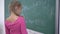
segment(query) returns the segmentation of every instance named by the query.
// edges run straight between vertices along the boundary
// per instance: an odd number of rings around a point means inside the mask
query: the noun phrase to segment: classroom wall
[[[56,5],[55,7],[56,1],[57,0],[18,0],[22,3],[22,7],[23,7],[21,15],[23,15],[25,17],[26,23],[27,28],[30,29],[40,32],[44,33],[45,34],[55,34],[55,9]],[[5,0],[5,17],[6,19],[9,15],[8,5],[10,1],[11,0]]]
[[[4,22],[4,0],[0,0],[0,34],[5,34]]]

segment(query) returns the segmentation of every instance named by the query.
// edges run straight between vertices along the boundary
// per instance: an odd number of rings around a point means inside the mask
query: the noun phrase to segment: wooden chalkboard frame
[[[59,17],[58,21],[59,19],[58,27],[59,25],[58,30],[58,34],[60,34],[60,0],[57,1],[59,1],[58,6],[58,14],[59,16],[58,19]]]

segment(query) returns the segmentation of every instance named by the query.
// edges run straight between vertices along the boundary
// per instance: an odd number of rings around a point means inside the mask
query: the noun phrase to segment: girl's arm
[[[10,34],[10,30],[6,27],[8,26],[5,26],[6,34]]]
[[[22,19],[21,28],[21,34],[28,34],[26,28],[26,26],[24,18]]]

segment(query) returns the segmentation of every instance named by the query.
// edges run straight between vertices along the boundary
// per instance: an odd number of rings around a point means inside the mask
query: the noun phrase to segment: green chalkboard
[[[40,32],[44,33],[45,34],[55,34],[55,9],[56,5],[55,7],[56,0],[19,0],[22,4],[23,9],[22,10],[22,14],[20,15],[23,15],[25,17],[27,28]],[[7,18],[9,16],[8,5],[11,0],[5,0],[5,18]]]

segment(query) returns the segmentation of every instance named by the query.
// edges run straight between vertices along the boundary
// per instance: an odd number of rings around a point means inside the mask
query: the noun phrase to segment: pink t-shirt
[[[10,22],[6,20],[5,23],[6,34],[27,34],[25,21],[23,16],[19,16],[17,20],[13,23],[10,23]]]

